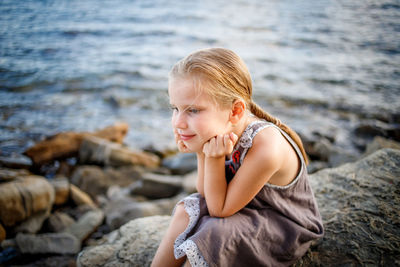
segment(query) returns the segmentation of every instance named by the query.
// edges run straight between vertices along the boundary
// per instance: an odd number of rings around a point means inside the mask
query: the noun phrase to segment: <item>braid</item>
[[[285,132],[292,138],[299,148],[302,154],[305,161],[306,165],[308,164],[308,158],[302,143],[301,139],[298,135],[298,134],[285,124],[275,117],[271,115],[262,109],[262,108],[252,101],[251,100],[249,107],[252,114],[259,118],[264,119],[274,124],[284,131]]]

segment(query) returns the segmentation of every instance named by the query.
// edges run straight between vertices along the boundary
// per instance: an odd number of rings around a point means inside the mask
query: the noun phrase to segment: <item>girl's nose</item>
[[[184,129],[188,126],[187,125],[185,118],[184,113],[177,113],[179,114],[174,114],[172,118],[172,123],[174,128],[183,129]]]

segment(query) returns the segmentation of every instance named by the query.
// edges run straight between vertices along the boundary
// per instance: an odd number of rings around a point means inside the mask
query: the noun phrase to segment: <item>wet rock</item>
[[[110,142],[103,139],[94,137],[85,137],[80,147],[79,151],[79,155],[80,163],[85,164],[99,164],[101,165],[117,167],[129,165],[135,165],[144,166],[148,168],[154,168],[158,167],[160,163],[160,159],[156,155],[148,153],[143,151],[135,150],[125,147],[119,144]]]
[[[78,206],[87,205],[91,207],[96,208],[96,205],[90,197],[90,196],[81,190],[77,187],[75,185],[71,184],[70,187],[70,196],[73,202]]]
[[[61,232],[69,226],[75,223],[75,221],[72,217],[67,214],[63,212],[56,212],[52,214],[51,214],[45,223],[45,229],[49,232],[58,233],[56,232]]]
[[[310,176],[310,180],[318,202],[326,231],[324,238],[313,245],[305,257],[294,266],[364,266],[368,265],[395,266],[400,265],[400,219],[398,215],[400,211],[400,150],[382,149],[354,163],[346,164],[336,168],[322,170]]]
[[[32,160],[35,165],[40,165],[57,159],[61,159],[76,156],[78,152],[83,139],[88,136],[93,136],[121,144],[128,130],[128,124],[124,123],[117,123],[113,125],[93,133],[83,132],[64,132],[57,134],[42,141],[29,148],[25,153]]]
[[[0,182],[5,182],[14,180],[19,177],[22,177],[27,176],[32,174],[27,170],[23,169],[16,169],[4,168],[0,168]]]
[[[359,136],[369,137],[380,136],[387,138],[389,138],[400,141],[400,126],[399,124],[395,124],[387,123],[377,120],[363,120],[355,129],[355,134]]]
[[[393,140],[382,138],[384,137],[376,136],[373,140],[372,142],[367,145],[366,150],[362,156],[364,157],[369,155],[378,150],[383,148],[387,148],[400,149],[400,143]]]
[[[181,175],[187,174],[188,173],[197,169],[197,158],[195,154],[193,153],[179,153],[175,155],[164,159],[162,163],[163,166],[171,170],[172,174]]]
[[[36,235],[19,233],[16,237],[16,242],[21,253],[26,254],[43,254],[47,253],[58,254],[74,254],[79,252],[81,247],[81,243],[76,237],[71,234],[63,232],[64,233],[48,233]]]
[[[18,156],[6,157],[0,157],[0,166],[8,168],[19,169],[30,169],[32,166],[32,161],[29,157],[22,155],[16,155]]]
[[[74,172],[71,178],[71,182],[90,195],[94,200],[99,195],[105,195],[109,187],[113,185],[127,186],[138,179],[142,178],[142,174],[140,173],[140,169],[133,167],[129,167],[125,166],[118,169],[109,168],[103,169],[97,166],[79,166]]]
[[[172,197],[182,190],[182,178],[178,176],[174,176],[160,175],[152,173],[147,173],[143,175],[141,180],[135,182],[129,186],[131,194],[136,195],[141,195],[152,199]]]
[[[0,252],[0,264],[4,263],[16,257],[17,255],[17,250],[15,248],[11,247],[5,249],[1,251]]]
[[[3,226],[0,224],[0,243],[4,240],[6,239],[6,232]]]
[[[27,177],[10,182],[0,184],[0,219],[4,226],[12,226],[24,220],[37,213],[50,210],[54,202],[55,194],[53,186],[43,177],[39,176],[31,176],[27,176]]]
[[[104,213],[106,214],[106,224],[113,230],[118,228],[122,225],[134,219],[138,218],[151,216],[158,215],[170,215],[175,205],[184,195],[179,195],[175,197],[150,201],[138,202],[131,198],[127,196],[116,199],[109,202],[104,209]]]
[[[69,198],[70,192],[70,186],[69,182],[67,178],[57,178],[49,180],[50,184],[54,187],[55,193],[55,199],[54,204],[57,205],[61,205],[67,202]]]
[[[153,216],[134,220],[133,220],[123,226],[119,229],[107,235],[103,244],[97,246],[85,248],[79,255],[77,259],[77,266],[81,267],[108,266],[122,266],[143,267],[150,266],[151,263],[159,244],[168,226],[170,220],[170,216]]]
[[[97,227],[101,225],[104,219],[104,214],[101,210],[97,209],[89,211],[82,216],[77,222],[72,224],[65,229],[64,232],[70,233],[82,242],[84,240],[92,233],[97,229]]]

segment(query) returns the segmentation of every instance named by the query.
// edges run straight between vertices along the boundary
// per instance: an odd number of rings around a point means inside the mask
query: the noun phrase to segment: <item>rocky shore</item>
[[[134,150],[123,145],[123,140],[128,130],[128,124],[119,123],[92,133],[72,132],[60,133],[36,144],[17,159],[0,158],[0,265],[13,266],[149,266],[170,219],[171,210],[179,199],[195,191],[196,161],[194,155],[153,148],[145,151]],[[326,237],[314,243],[307,253],[295,266],[400,266],[400,190],[400,149],[398,128],[387,129],[381,125],[366,125],[358,130],[360,135],[376,136],[366,146],[365,153],[358,159],[345,154],[333,146],[329,136],[303,135],[306,149],[312,160],[309,167],[311,183],[317,199],[326,230]]]

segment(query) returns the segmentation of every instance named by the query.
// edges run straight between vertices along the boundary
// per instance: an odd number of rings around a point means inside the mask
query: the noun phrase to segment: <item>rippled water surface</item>
[[[263,1],[259,0],[167,1],[158,0],[138,1],[119,0],[113,1],[71,0],[67,1],[12,1],[2,0],[0,5],[0,148],[3,154],[19,152],[44,136],[66,130],[84,131],[97,129],[119,121],[127,121],[131,127],[126,140],[128,145],[141,147],[151,144],[170,144],[172,135],[169,123],[170,114],[166,92],[168,71],[177,60],[195,49],[213,46],[227,47],[237,52],[247,63],[252,74],[256,102],[273,112],[298,130],[315,127],[323,120],[328,127],[346,128],[349,122],[328,111],[332,109],[391,114],[400,111],[399,85],[400,81],[400,1]],[[337,138],[337,142],[346,139],[345,135]],[[314,110],[315,105],[324,109]]]

